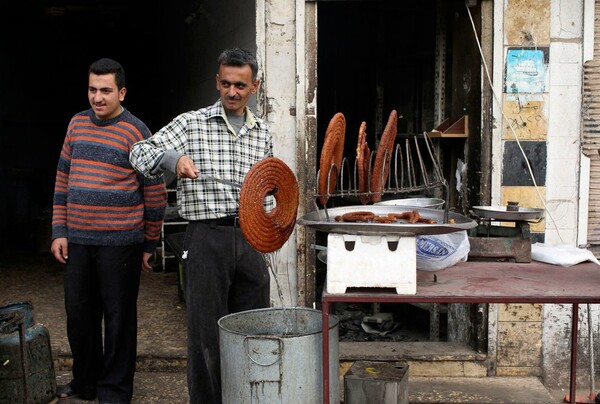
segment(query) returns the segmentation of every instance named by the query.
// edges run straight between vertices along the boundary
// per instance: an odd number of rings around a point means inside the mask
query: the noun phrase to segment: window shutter
[[[600,5],[600,1],[596,0],[595,4],[594,35],[594,58],[586,62],[583,67],[583,87],[582,126],[583,130],[582,153],[589,157],[591,166],[589,200],[588,233],[588,242],[597,257],[600,253],[600,40]]]

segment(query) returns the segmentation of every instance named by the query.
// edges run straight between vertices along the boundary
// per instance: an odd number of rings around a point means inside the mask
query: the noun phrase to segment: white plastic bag
[[[586,261],[590,261],[600,265],[600,262],[595,257],[591,251],[573,246],[565,245],[555,245],[553,246],[538,242],[531,245],[531,256],[533,260],[568,267]]]
[[[438,271],[452,266],[461,261],[463,262],[467,260],[470,249],[470,244],[468,239],[467,232],[463,231],[437,235],[432,235],[416,236],[417,269],[427,271]]]

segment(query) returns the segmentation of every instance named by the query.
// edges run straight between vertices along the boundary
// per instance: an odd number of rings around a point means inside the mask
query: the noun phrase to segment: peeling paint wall
[[[497,367],[496,376],[541,376],[541,354],[542,336],[542,305],[524,304],[503,304],[499,306],[498,316]]]
[[[551,4],[550,45],[550,90],[548,118],[546,205],[553,216],[546,216],[546,244],[566,243],[573,246],[577,241],[578,206],[581,126],[583,38],[583,1],[553,0]],[[570,355],[567,335],[570,331],[571,308],[563,305],[546,305],[544,309],[543,340],[544,380],[549,383],[556,382],[564,386],[568,381],[568,372],[563,371],[568,367]],[[579,338],[579,347],[586,347],[587,338]],[[584,323],[580,320],[580,330],[584,331]],[[589,363],[584,356],[579,359]],[[580,371],[580,375],[586,374]]]
[[[311,9],[303,1],[289,0],[257,0],[256,5],[257,14],[256,23],[256,33],[257,55],[264,71],[262,91],[258,96],[258,107],[270,127],[274,140],[274,154],[288,165],[296,175],[301,190],[306,189],[305,158],[302,145],[306,143],[306,133],[305,88],[307,84],[305,72],[305,9]],[[313,301],[306,298],[305,280],[311,278],[305,274],[304,270],[298,271],[297,258],[304,262],[305,258],[303,249],[298,248],[298,244],[305,245],[305,232],[297,226],[296,231],[282,248],[274,254],[274,269],[278,280],[272,289],[272,300],[274,306],[285,306],[305,305]],[[303,197],[306,192],[301,191],[299,214],[305,211]]]
[[[581,72],[583,24],[583,1],[555,0],[501,0],[494,2],[494,84],[501,97],[501,105],[494,103],[492,153],[492,205],[505,205],[508,200],[519,200],[522,206],[543,207],[545,202],[550,211],[545,220],[531,227],[539,240],[548,243],[566,242],[572,244],[576,241],[578,212],[577,206],[581,101]],[[275,137],[275,154],[287,162],[298,175],[301,190],[314,189],[314,148],[316,115],[316,77],[311,77],[310,72],[316,72],[316,4],[299,0],[258,0],[256,4],[256,35],[257,53],[264,70],[263,87],[256,106],[269,123]],[[490,305],[489,320],[488,374],[507,375],[542,375],[547,382],[567,386],[569,353],[570,305]],[[304,304],[313,300],[306,294],[313,279],[310,273],[298,272],[297,263],[304,269],[310,258],[306,246],[308,238],[303,229],[297,229],[289,243],[279,252],[277,274],[287,304]],[[547,70],[543,81],[533,83],[535,91],[508,91],[504,88],[508,50],[521,49],[544,49]],[[537,190],[530,179],[518,172],[506,171],[506,157],[516,156],[515,139],[525,144],[527,158],[534,162],[534,177],[539,183]],[[302,192],[299,215],[311,209],[309,192]]]
[[[504,0],[495,6],[495,19],[502,22],[502,41],[496,38],[495,47],[494,81],[498,92],[502,94],[502,112],[498,105],[494,105],[494,120],[492,205],[505,205],[510,200],[520,201],[520,206],[547,208],[545,220],[532,226],[532,239],[549,245],[560,244],[576,245],[577,237],[581,123],[582,65],[583,55],[583,1],[555,0]],[[531,306],[517,305],[499,305],[497,316],[496,375],[542,375],[547,383],[568,386],[570,326],[570,306],[558,305]],[[526,160],[534,173],[529,173]]]

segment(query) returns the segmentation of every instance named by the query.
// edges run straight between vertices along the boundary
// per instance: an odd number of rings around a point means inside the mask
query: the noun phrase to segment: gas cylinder
[[[0,404],[17,403],[25,403],[30,404],[47,403],[54,399],[56,392],[56,379],[48,330],[42,325],[34,323],[33,314],[33,305],[29,302],[16,302],[0,308]]]

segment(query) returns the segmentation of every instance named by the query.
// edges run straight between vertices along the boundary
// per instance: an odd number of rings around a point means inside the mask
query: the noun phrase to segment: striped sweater
[[[109,120],[98,120],[91,109],[75,115],[70,122],[58,162],[53,207],[52,238],[67,237],[70,243],[105,246],[125,246],[143,243],[145,252],[153,252],[158,244],[166,203],[166,189],[162,178],[148,179],[136,173],[129,162],[129,150],[133,144],[149,137],[151,133],[145,124],[125,109],[120,115]]]

